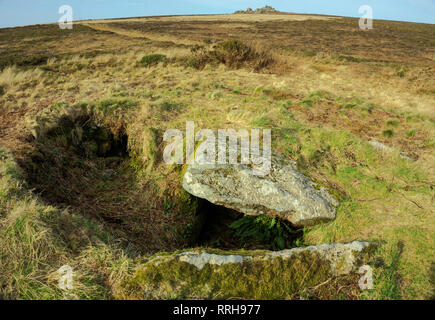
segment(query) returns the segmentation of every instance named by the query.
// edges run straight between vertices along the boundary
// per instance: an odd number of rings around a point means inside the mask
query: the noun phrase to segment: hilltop
[[[239,10],[234,12],[234,14],[275,14],[282,13],[270,6],[267,6],[266,4],[266,6],[262,8],[258,8],[254,10],[252,8],[248,8],[245,10]]]

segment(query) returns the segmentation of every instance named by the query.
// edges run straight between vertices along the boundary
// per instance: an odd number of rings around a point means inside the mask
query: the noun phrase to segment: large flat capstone
[[[183,188],[192,195],[207,200],[216,205],[220,205],[253,216],[266,215],[287,220],[296,226],[308,226],[320,222],[335,220],[337,200],[328,192],[327,188],[318,186],[306,176],[297,170],[295,162],[287,159],[273,151],[269,173],[263,176],[257,175],[250,164],[203,164],[196,162],[188,166],[183,178]]]

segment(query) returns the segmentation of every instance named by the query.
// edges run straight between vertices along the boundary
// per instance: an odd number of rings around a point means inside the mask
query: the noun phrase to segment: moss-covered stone
[[[185,191],[181,189],[176,198],[175,202],[178,206],[178,214],[186,218],[188,222],[180,232],[192,245],[196,242],[200,234],[205,221],[205,217],[204,213],[200,210],[201,206],[201,200],[192,196]]]
[[[242,297],[246,299],[285,299],[301,289],[317,285],[332,277],[350,273],[369,260],[374,251],[374,245],[366,242],[355,242],[347,244],[329,244],[274,252],[260,251],[237,251],[229,252],[200,249],[170,254],[156,255],[146,263],[140,266],[132,278],[123,283],[123,293],[117,298],[138,299],[171,299],[175,298],[198,299],[225,299],[237,297]]]
[[[160,135],[157,129],[151,127],[144,130],[143,138],[142,151],[144,164],[146,165],[146,170],[148,173],[152,169],[159,159],[160,155],[159,146],[159,137]]]

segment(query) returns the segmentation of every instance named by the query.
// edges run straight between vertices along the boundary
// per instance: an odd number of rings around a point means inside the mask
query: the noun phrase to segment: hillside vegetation
[[[0,299],[110,299],[128,296],[125,285],[137,268],[155,254],[197,247],[225,249],[272,250],[334,242],[375,241],[379,243],[376,260],[371,262],[374,272],[374,291],[361,291],[358,286],[359,274],[330,279],[321,286],[303,289],[285,298],[304,299],[428,299],[434,295],[435,196],[435,25],[384,21],[374,21],[374,30],[360,31],[357,19],[283,14],[236,14],[230,15],[157,17],[77,22],[72,30],[61,30],[56,24],[0,29]],[[172,127],[184,131],[186,121],[194,121],[196,128],[272,129],[272,148],[297,163],[298,169],[333,192],[340,200],[336,221],[295,230],[283,222],[258,219],[254,221],[233,212],[219,212],[220,221],[203,222],[201,203],[181,188],[183,165],[165,165],[162,159],[163,133]],[[65,264],[74,269],[74,289],[66,292],[58,287],[58,269]],[[381,150],[373,146],[373,140],[389,147]],[[244,233],[245,228],[255,231],[255,235]],[[204,236],[203,225],[212,236]]]

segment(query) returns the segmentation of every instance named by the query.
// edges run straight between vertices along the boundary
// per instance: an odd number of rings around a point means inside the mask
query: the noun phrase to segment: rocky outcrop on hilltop
[[[248,10],[239,10],[234,13],[236,14],[270,14],[279,13],[281,12],[277,10],[270,6],[265,6],[265,7],[254,10],[251,8],[246,9]]]

